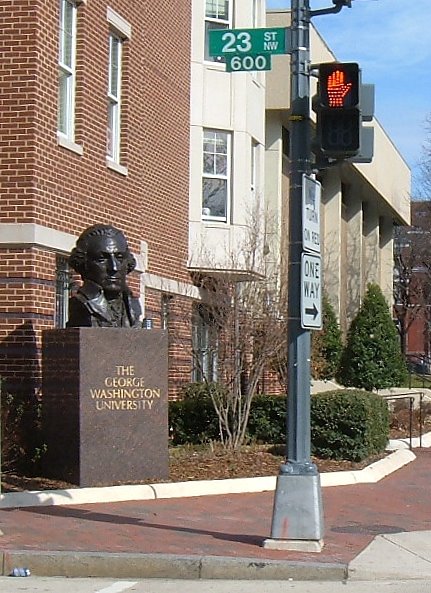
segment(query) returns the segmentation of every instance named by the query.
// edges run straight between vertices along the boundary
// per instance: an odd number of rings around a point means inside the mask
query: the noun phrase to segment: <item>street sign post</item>
[[[274,28],[238,29],[217,29],[209,31],[209,52],[210,56],[216,56],[228,58],[229,56],[242,55],[258,56],[268,54],[284,54],[290,52],[290,28],[286,27],[278,27]]]
[[[321,192],[321,184],[312,177],[304,174],[302,188],[302,214],[303,236],[303,250],[320,254],[320,214]]]
[[[301,259],[301,325],[303,329],[322,329],[322,308],[321,285],[321,256],[303,253]]]

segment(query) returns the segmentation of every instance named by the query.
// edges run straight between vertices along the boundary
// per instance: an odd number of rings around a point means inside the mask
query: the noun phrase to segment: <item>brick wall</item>
[[[145,295],[146,305],[146,316],[153,320],[154,328],[158,329],[163,327],[162,298],[163,295],[167,296],[169,300],[167,311],[168,333],[169,363],[168,367],[169,377],[169,396],[172,400],[177,398],[183,386],[191,381],[192,371],[192,352],[191,327],[192,299],[183,296],[175,295],[152,290],[148,290]]]
[[[0,223],[31,223],[77,235],[86,227],[97,222],[112,223],[125,232],[132,250],[139,253],[141,241],[148,243],[148,272],[174,280],[190,282],[186,267],[188,231],[189,137],[190,4],[187,0],[153,2],[142,0],[91,0],[78,6],[75,142],[83,148],[82,156],[59,145],[57,140],[58,42],[59,2],[55,0],[5,0],[0,11],[2,59],[0,63],[0,145],[2,152],[0,207]],[[11,248],[0,241],[0,373],[11,385],[26,382],[37,392],[40,376],[40,330],[53,327],[55,296],[55,253],[41,247]],[[108,35],[107,6],[131,24],[131,38],[124,43],[123,63],[121,164],[127,167],[127,177],[106,166]],[[129,282],[136,294],[139,284],[135,273]]]

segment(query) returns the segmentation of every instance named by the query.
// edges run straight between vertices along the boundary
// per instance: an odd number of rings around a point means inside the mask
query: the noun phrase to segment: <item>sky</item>
[[[413,195],[420,192],[420,172],[419,163],[424,154],[423,147],[427,139],[431,139],[431,129],[426,120],[431,114],[431,0],[352,0],[351,8],[343,7],[340,13],[313,17],[312,22],[338,60],[344,62],[359,62],[362,72],[362,82],[375,84],[376,117],[412,170],[413,180]],[[291,0],[267,0],[267,8],[291,8]],[[331,0],[309,0],[311,10],[334,6]]]

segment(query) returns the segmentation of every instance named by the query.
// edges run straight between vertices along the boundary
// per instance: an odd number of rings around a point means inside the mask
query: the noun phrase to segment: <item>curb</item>
[[[255,493],[275,490],[277,477],[272,475],[267,477],[226,479],[221,480],[196,481],[173,483],[163,483],[148,485],[119,486],[92,488],[78,488],[63,490],[41,491],[28,491],[8,493],[0,495],[0,509],[37,506],[76,505],[82,504],[122,502],[132,500],[148,500],[225,494],[248,493]],[[361,470],[353,471],[329,472],[320,474],[322,487],[348,485],[360,483],[374,483],[407,464],[415,459],[414,453],[407,449],[398,449],[384,458]]]
[[[134,578],[143,578],[190,579],[264,580],[327,581],[342,581],[347,578],[348,568],[346,564],[271,560],[264,560],[253,558],[239,558],[212,556],[187,556],[156,554],[105,553],[91,552],[49,552],[27,551],[7,551],[0,556],[2,563],[1,576],[9,576],[14,566],[27,566],[33,575],[46,577],[55,576],[82,578],[90,577],[127,579]]]
[[[341,582],[355,575],[355,565],[329,562],[276,560],[236,557],[185,555],[112,553],[94,552],[13,550],[0,553],[0,575],[8,577],[15,566],[27,566],[33,575],[39,576],[88,577],[100,577],[124,579],[137,578],[203,579],[324,581]],[[124,486],[39,492],[24,492],[5,494],[0,497],[0,508],[12,508],[22,506],[81,504],[130,500],[141,500],[249,492],[261,492],[275,489],[276,477],[255,478],[159,484],[139,486]],[[330,486],[376,482],[415,459],[413,451],[402,448],[362,470],[349,472],[332,472],[321,474],[322,486]]]
[[[398,449],[383,459],[379,460],[359,471],[329,472],[321,475],[321,483],[322,487],[347,485],[369,483],[376,483],[388,475],[414,460],[416,456],[410,449]]]

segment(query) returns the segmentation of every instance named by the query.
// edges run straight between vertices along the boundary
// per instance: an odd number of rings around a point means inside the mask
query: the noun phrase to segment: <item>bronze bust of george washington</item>
[[[126,276],[136,267],[136,260],[129,250],[126,238],[121,231],[110,225],[97,224],[88,228],[80,235],[69,259],[70,266],[82,276],[83,284],[69,301],[69,319],[66,327],[118,327],[127,328],[140,326],[139,319],[140,307],[138,299],[134,298],[126,282]]]

